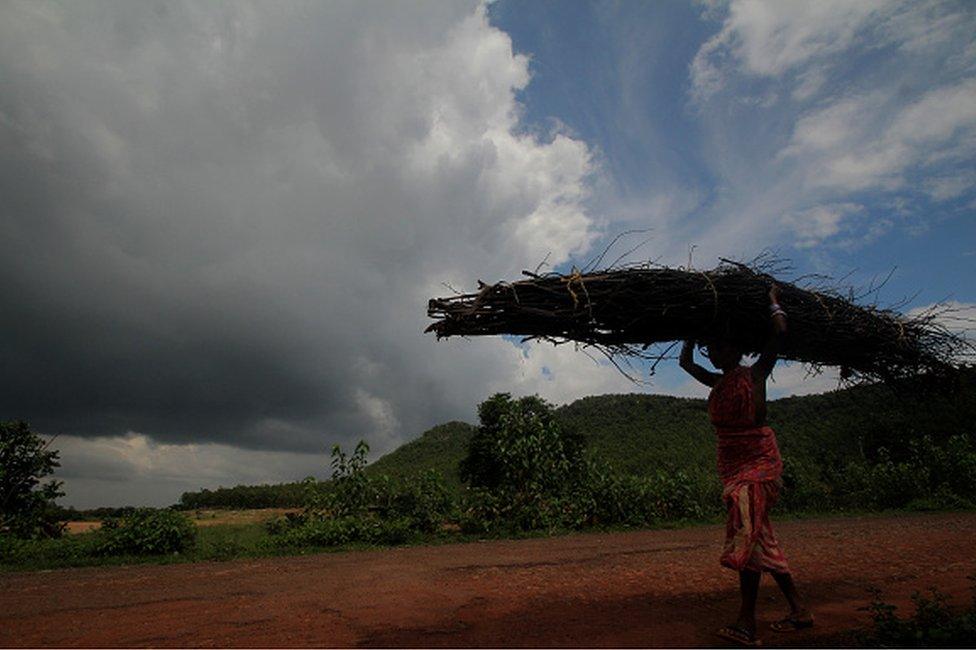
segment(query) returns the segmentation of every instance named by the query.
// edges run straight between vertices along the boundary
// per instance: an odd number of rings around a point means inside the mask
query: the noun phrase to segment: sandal
[[[735,625],[730,625],[719,629],[716,633],[719,637],[737,644],[743,647],[757,648],[762,646],[761,641],[756,638],[755,634]]]
[[[798,619],[792,615],[789,615],[784,618],[771,624],[770,628],[777,632],[793,632],[810,628],[815,624],[812,616],[807,620]]]

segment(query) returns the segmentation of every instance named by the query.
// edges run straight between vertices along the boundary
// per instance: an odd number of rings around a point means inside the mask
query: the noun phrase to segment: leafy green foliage
[[[576,432],[566,432],[549,404],[536,397],[513,400],[507,393],[493,396],[479,407],[482,424],[470,443],[469,454],[462,464],[462,477],[470,479],[471,487],[462,496],[461,529],[468,532],[489,533],[569,528],[576,529],[594,525],[646,525],[661,521],[703,516],[695,485],[684,472],[657,472],[641,477],[617,473],[609,464],[586,459],[583,436]]]
[[[28,539],[18,538],[8,535],[0,535],[0,565],[21,568],[49,568],[65,566],[75,566],[96,563],[101,556],[98,551],[100,537],[96,532],[77,535],[64,535],[59,538],[42,538]]]
[[[508,393],[498,393],[482,403],[478,409],[481,425],[471,440],[468,453],[460,465],[460,478],[474,487],[510,489],[516,492],[545,492],[557,489],[582,473],[584,442],[581,436],[566,432],[556,421],[552,406],[537,396],[524,397],[515,401]]]
[[[175,510],[163,509],[140,508],[118,519],[109,519],[104,522],[99,534],[98,553],[106,555],[157,555],[184,552],[193,547],[196,539],[196,527],[186,515]]]
[[[508,393],[498,393],[479,405],[480,426],[470,442],[467,456],[460,463],[460,477],[474,489],[464,494],[462,530],[490,531],[494,528],[525,530],[553,528],[567,525],[579,527],[587,522],[589,509],[580,502],[587,499],[586,490],[574,489],[585,485],[588,469],[583,455],[584,447],[581,437],[566,433],[556,421],[551,405],[535,396],[514,400]]]
[[[306,503],[303,512],[270,521],[267,528],[279,546],[334,546],[352,543],[383,544],[400,544],[420,534],[436,532],[455,507],[450,493],[439,476],[431,471],[411,478],[396,479],[386,476],[369,476],[364,471],[369,446],[361,440],[349,456],[337,445],[333,447],[331,463],[334,476],[324,491],[312,480],[307,482]]]
[[[282,546],[298,547],[311,546],[337,546],[357,542],[392,545],[404,543],[414,534],[413,522],[408,518],[390,519],[382,519],[374,517],[363,517],[344,516],[335,518],[325,517],[315,517],[303,519],[299,525],[286,527],[279,532],[275,542]]]
[[[883,601],[881,593],[877,588],[872,589],[873,598],[870,604],[863,608],[869,612],[875,629],[864,641],[866,645],[886,647],[969,647],[976,638],[976,578],[970,577],[974,581],[973,598],[969,608],[955,613],[950,606],[948,597],[936,588],[931,588],[929,597],[917,591],[912,596],[915,613],[906,618],[901,618],[896,614],[897,607]]]
[[[58,537],[64,527],[57,522],[57,507],[53,501],[64,494],[60,489],[62,482],[50,481],[41,485],[41,480],[59,466],[58,451],[48,449],[49,444],[29,428],[25,421],[0,422],[0,534],[7,534],[23,538]]]
[[[830,483],[833,487],[833,505],[839,508],[881,509],[890,508],[934,509],[960,507],[971,508],[976,497],[976,447],[967,436],[957,435],[938,445],[929,435],[909,442],[906,456],[896,462],[887,448],[879,448],[875,461],[849,462],[842,470],[831,477]]]

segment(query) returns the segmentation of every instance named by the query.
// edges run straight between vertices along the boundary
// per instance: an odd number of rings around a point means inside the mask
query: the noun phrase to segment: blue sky
[[[892,274],[877,298],[884,305],[910,298],[907,309],[950,299],[970,306],[976,299],[976,177],[973,170],[973,7],[964,3],[862,4],[840,3],[820,13],[796,3],[715,3],[526,3],[501,0],[490,5],[491,22],[511,36],[515,50],[529,56],[532,81],[519,94],[526,128],[542,134],[561,130],[581,138],[595,151],[605,176],[593,199],[594,210],[605,216],[608,236],[631,227],[650,227],[647,244],[628,260],[651,257],[682,263],[688,246],[696,245],[696,263],[710,268],[718,255],[747,259],[767,248],[790,260],[797,273],[825,273],[861,287]],[[818,176],[847,157],[852,177],[817,183]],[[851,140],[829,143],[841,124],[831,116],[840,106]],[[681,381],[667,366],[656,382],[668,391]],[[930,133],[907,117],[915,110],[914,120],[944,121]]]
[[[512,277],[546,259],[559,271],[587,262],[621,231],[647,230],[648,243],[628,259],[687,264],[709,269],[722,257],[751,258],[768,248],[791,260],[797,272],[844,276],[858,286],[895,272],[878,298],[884,305],[912,296],[906,310],[949,299],[964,313],[973,314],[976,239],[976,5],[970,2],[844,1],[574,2],[512,1],[268,3],[159,2],[0,3],[0,295],[15,296],[0,323],[0,355],[7,369],[0,385],[0,417],[28,419],[43,434],[58,434],[70,504],[173,503],[184,489],[298,479],[327,471],[327,449],[366,439],[375,457],[450,419],[475,420],[477,404],[496,391],[540,395],[558,404],[595,394],[642,391],[701,396],[705,391],[668,362],[649,385],[637,385],[569,346],[518,345],[503,337],[438,341],[424,333],[428,298]],[[809,379],[801,366],[780,366],[774,375],[773,397],[829,390],[837,385],[836,372]]]
[[[609,178],[594,205],[609,210],[609,233],[640,222],[641,203],[653,223],[656,200],[674,208],[675,227],[690,245],[709,241],[709,232],[727,211],[734,212],[770,194],[771,226],[739,216],[742,235],[724,255],[748,257],[767,245],[792,260],[799,272],[821,272],[862,282],[896,270],[882,295],[892,302],[917,293],[913,306],[949,298],[968,303],[976,299],[972,276],[976,263],[976,190],[971,143],[972,110],[959,105],[949,109],[933,101],[930,118],[951,121],[938,136],[909,143],[910,157],[944,154],[947,160],[927,164],[891,164],[860,182],[808,189],[800,182],[781,197],[783,179],[816,173],[823,160],[771,160],[788,148],[799,125],[846,100],[864,98],[860,120],[850,151],[840,148],[828,154],[845,155],[876,144],[876,139],[903,112],[934,94],[964,87],[961,102],[972,98],[974,8],[966,3],[916,4],[913,8],[885,2],[846,36],[840,21],[822,27],[808,57],[762,74],[737,61],[734,47],[722,54],[734,60],[721,69],[723,86],[706,100],[696,101],[693,65],[701,49],[725,27],[774,59],[778,50],[770,35],[752,33],[749,26],[779,13],[779,29],[801,31],[810,17],[795,4],[782,2],[782,12],[771,11],[770,3],[736,3],[752,8],[733,21],[734,8],[683,3],[525,3],[501,0],[490,6],[491,22],[511,35],[515,50],[530,56],[531,83],[519,94],[528,127],[544,132],[559,127],[577,135],[598,151]],[[791,97],[802,79],[817,77],[819,85],[809,96]],[[642,252],[675,260],[675,252],[655,250],[654,238]],[[816,208],[840,206],[841,217],[826,212],[818,226]],[[909,41],[927,29],[939,31],[912,48]],[[782,229],[782,222],[794,216],[800,222],[795,229]],[[901,32],[877,34],[885,20]],[[613,209],[638,213],[614,221]],[[954,67],[944,63],[955,55],[961,59]],[[846,47],[830,42],[850,38]]]

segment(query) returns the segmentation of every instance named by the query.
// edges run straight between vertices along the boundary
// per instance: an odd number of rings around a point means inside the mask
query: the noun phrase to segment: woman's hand
[[[780,288],[776,283],[772,283],[770,287],[768,295],[769,295],[771,305],[772,304],[779,304]]]

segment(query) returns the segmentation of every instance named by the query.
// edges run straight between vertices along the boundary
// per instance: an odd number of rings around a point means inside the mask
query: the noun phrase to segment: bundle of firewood
[[[857,305],[855,297],[827,288],[805,288],[773,278],[767,263],[744,264],[727,261],[714,270],[702,271],[645,265],[583,273],[537,275],[525,271],[526,280],[481,284],[479,292],[429,300],[428,315],[437,320],[426,329],[441,338],[455,336],[512,335],[555,342],[575,342],[596,348],[609,356],[635,356],[660,360],[662,354],[657,346],[649,353],[651,345],[690,339],[703,342],[720,338],[738,345],[746,354],[761,352],[770,335],[769,290],[774,281],[781,289],[780,303],[788,314],[788,329],[780,357],[819,366],[840,366],[846,379],[887,380],[921,373],[940,372],[951,368],[973,350],[965,338],[942,325],[935,310],[911,317],[872,305]]]

